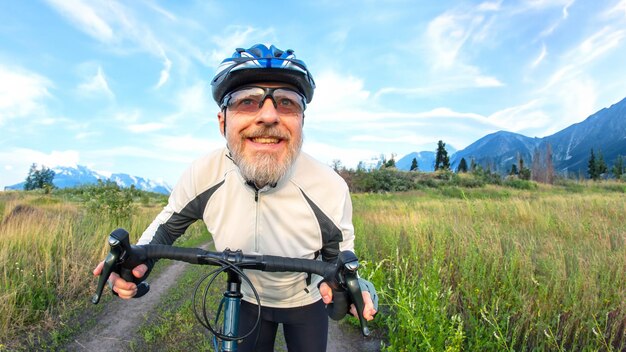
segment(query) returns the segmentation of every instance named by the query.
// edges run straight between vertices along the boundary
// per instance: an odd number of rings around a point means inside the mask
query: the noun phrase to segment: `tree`
[[[623,157],[619,154],[618,156],[615,163],[614,163],[612,171],[614,176],[617,180],[621,179],[626,170],[625,169]]]
[[[394,153],[392,153],[391,158],[383,165],[387,168],[395,168],[395,158],[396,154]]]
[[[446,149],[445,148],[445,142],[444,144],[442,140],[439,140],[438,142],[436,154],[436,159],[434,169],[436,171],[440,169],[443,170],[449,170],[450,166],[448,154]]]
[[[552,151],[551,146],[548,142],[545,146],[545,152],[542,152],[539,148],[535,148],[534,153],[532,160],[532,170],[531,174],[534,181],[551,184],[553,183],[555,174],[554,169],[552,158]]]
[[[540,153],[538,148],[535,148],[533,153],[531,169],[531,176],[532,180],[539,182],[543,181],[544,174],[543,176],[543,171],[544,171],[541,166]]]
[[[598,154],[597,164],[596,164],[598,176],[600,177],[608,172],[608,168],[603,157],[603,155],[601,151],[599,151]]]
[[[588,172],[589,176],[592,180],[596,180],[599,178],[599,174],[597,172],[597,163],[593,148],[592,147],[590,154],[590,156],[588,162]]]
[[[546,176],[546,183],[552,184],[554,183],[555,175],[554,165],[553,160],[551,144],[547,142],[546,147],[546,156],[545,160]]]
[[[33,163],[30,168],[24,185],[24,190],[45,189],[50,189],[54,188],[53,181],[56,172],[42,165],[41,169],[38,169],[37,164]]]
[[[530,180],[531,176],[531,174],[530,169],[524,166],[524,161],[522,157],[518,153],[518,175],[519,179],[526,180]]]
[[[477,165],[474,158],[472,156],[470,163],[470,171],[473,172],[476,170],[477,166]]]
[[[418,163],[416,158],[413,158],[412,161],[410,168],[410,171],[418,171]]]
[[[516,164],[512,164],[511,167],[511,169],[509,173],[510,176],[516,176],[520,173],[519,172],[517,168],[517,166]]]
[[[466,173],[468,170],[468,166],[466,161],[465,158],[462,158],[457,168],[457,173]]]
[[[341,160],[337,159],[334,159],[332,162],[332,168],[337,172],[338,172],[343,168]]]
[[[601,178],[604,173],[605,175],[608,171],[608,168],[604,160],[602,153],[599,151],[596,156],[592,147],[590,154],[590,157],[588,163],[588,174],[592,180],[597,180]]]

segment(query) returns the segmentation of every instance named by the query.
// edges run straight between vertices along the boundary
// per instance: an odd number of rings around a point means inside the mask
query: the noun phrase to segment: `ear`
[[[225,111],[223,110],[217,114],[219,124],[220,132],[223,135],[221,136],[225,136]]]

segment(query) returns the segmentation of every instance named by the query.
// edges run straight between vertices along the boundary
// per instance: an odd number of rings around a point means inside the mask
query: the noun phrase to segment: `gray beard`
[[[228,144],[229,149],[233,158],[234,163],[238,166],[242,175],[246,181],[254,182],[258,188],[262,188],[267,185],[275,185],[289,171],[300,152],[302,142],[302,138],[290,146],[286,156],[283,162],[280,162],[274,154],[257,153],[254,154],[248,159],[244,157],[241,148],[242,143],[234,143],[235,145]]]

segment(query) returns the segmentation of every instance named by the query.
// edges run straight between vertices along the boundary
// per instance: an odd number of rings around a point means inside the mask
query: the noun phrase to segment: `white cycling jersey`
[[[267,186],[259,190],[245,181],[230,156],[228,149],[224,148],[215,151],[197,160],[185,171],[169,198],[169,202],[139,239],[138,244],[172,244],[195,220],[203,220],[213,237],[216,249],[220,251],[227,248],[234,250],[240,249],[247,254],[259,254],[311,259],[321,256],[324,261],[335,261],[339,252],[345,250],[353,250],[354,232],[352,221],[352,205],[347,185],[341,177],[328,166],[317,161],[302,151],[290,171],[274,186]],[[321,298],[317,286],[322,277],[315,275],[311,278],[302,273],[268,273],[247,269],[247,274],[258,292],[263,306],[283,308],[299,307],[316,302]],[[257,303],[248,285],[242,284],[242,291],[246,301]]]

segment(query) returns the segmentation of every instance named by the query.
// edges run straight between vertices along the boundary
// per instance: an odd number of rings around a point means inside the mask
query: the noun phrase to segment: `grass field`
[[[556,187],[544,186],[529,190],[490,186],[475,188],[442,187],[398,194],[354,194],[353,198],[357,251],[364,265],[361,275],[374,281],[381,294],[382,311],[378,317],[378,329],[385,331],[387,349],[391,351],[523,351],[621,351],[626,349],[626,188],[623,183],[577,184]],[[1,192],[0,197],[0,259],[0,350],[23,346],[36,346],[43,330],[54,340],[70,315],[84,308],[95,287],[91,269],[106,253],[106,237],[115,227],[124,227],[136,238],[159,211],[164,199],[137,199],[127,218],[101,216],[89,211],[83,202],[63,194]],[[165,325],[152,325],[142,330],[147,344],[160,344],[158,333]],[[185,329],[179,329],[178,341],[203,337],[195,328],[185,335]]]
[[[388,328],[389,351],[527,351],[622,351],[626,349],[626,199],[624,185],[576,186],[575,193],[560,187],[542,187],[531,192],[492,187],[477,189],[440,189],[426,193],[354,195],[355,219],[359,255],[368,260],[365,276],[371,276],[381,289],[385,312],[383,325]]]

